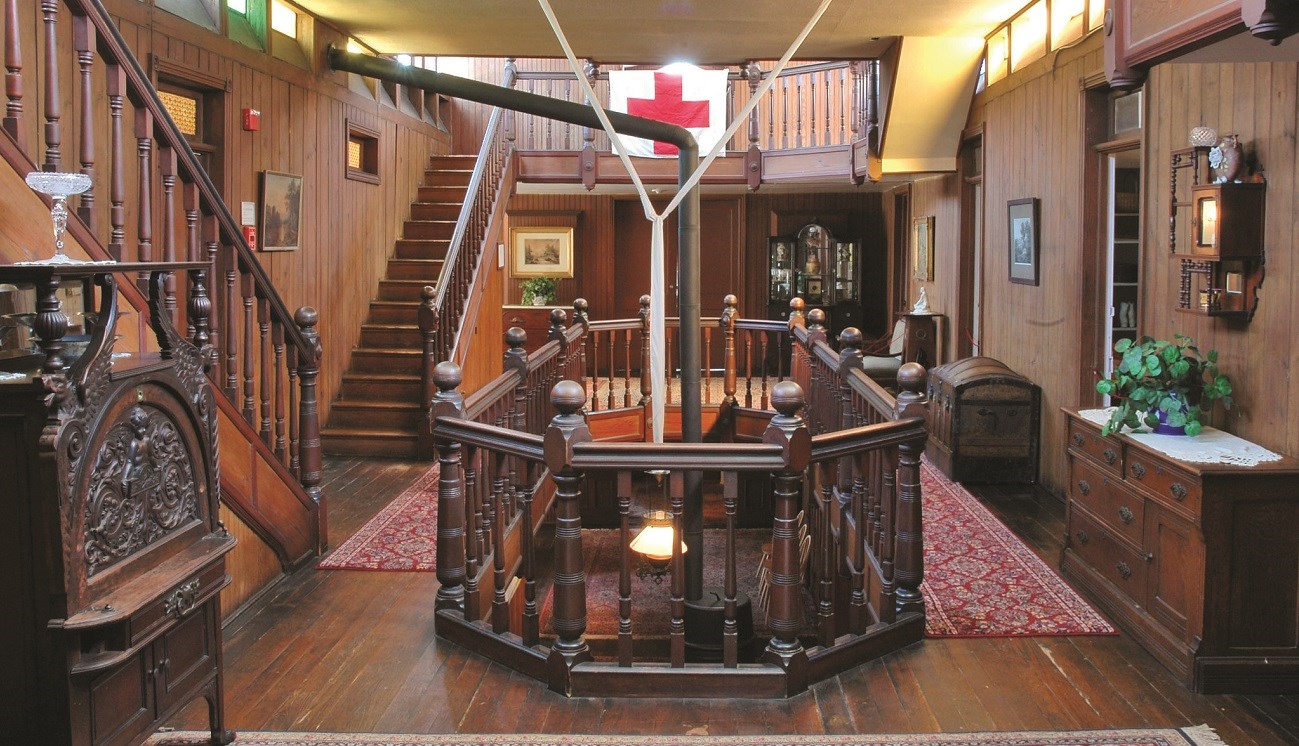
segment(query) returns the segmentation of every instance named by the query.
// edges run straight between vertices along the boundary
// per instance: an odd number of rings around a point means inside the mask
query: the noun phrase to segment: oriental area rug
[[[1116,630],[966,490],[923,461],[922,476],[925,546],[925,580],[921,587],[927,608],[926,634],[930,637],[970,637],[1116,634]],[[318,564],[320,569],[359,570],[430,571],[435,570],[437,469],[436,464],[357,532]],[[611,597],[608,621],[616,631],[617,589],[617,554],[599,534],[617,535],[615,531],[588,531],[588,597]],[[765,540],[760,532],[740,536],[738,567],[756,567],[756,554]],[[593,611],[588,615],[589,634],[599,634],[600,615]],[[653,634],[646,621],[636,620],[642,634]],[[740,573],[741,590],[751,591],[749,579]],[[608,561],[594,561],[606,554]],[[718,547],[719,540],[705,544]],[[720,561],[705,564],[719,567]]]
[[[411,735],[239,732],[235,743],[241,746],[1218,746],[1222,743],[1207,725],[1192,728],[1071,731],[955,733],[951,734],[864,735],[671,736],[599,735],[491,735],[485,734]],[[208,743],[209,734],[202,732],[176,732],[154,735],[144,746],[197,746]]]

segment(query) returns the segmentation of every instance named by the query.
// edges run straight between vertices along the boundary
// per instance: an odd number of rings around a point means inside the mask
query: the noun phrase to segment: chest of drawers
[[[1251,467],[1181,462],[1129,436],[1101,437],[1099,425],[1066,409],[1068,456],[1067,534],[1061,567],[1065,576],[1088,592],[1102,610],[1197,692],[1299,692],[1299,462],[1288,458]]]

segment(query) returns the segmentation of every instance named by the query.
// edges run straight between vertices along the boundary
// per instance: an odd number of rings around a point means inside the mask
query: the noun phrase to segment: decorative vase
[[[1167,424],[1168,413],[1161,409],[1155,411],[1158,419],[1158,424],[1153,428],[1152,432],[1156,434],[1180,436],[1186,436],[1185,425],[1175,426]],[[1184,401],[1181,405],[1181,409],[1184,413],[1188,407]],[[1177,399],[1176,394],[1170,394],[1170,397]]]

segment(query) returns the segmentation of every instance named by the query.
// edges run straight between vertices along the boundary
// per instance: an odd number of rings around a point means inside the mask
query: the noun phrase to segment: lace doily
[[[1281,455],[1226,432],[1205,426],[1198,435],[1191,437],[1127,431],[1123,433],[1143,444],[1172,458],[1193,463],[1226,464],[1250,467],[1263,462],[1278,461],[1282,459]],[[1084,418],[1099,425],[1105,425],[1115,408],[1080,410],[1079,414]]]

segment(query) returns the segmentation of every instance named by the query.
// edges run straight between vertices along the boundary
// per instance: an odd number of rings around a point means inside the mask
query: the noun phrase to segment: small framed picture
[[[260,247],[262,251],[286,251],[297,250],[300,246],[301,205],[302,199],[302,177],[265,170],[261,176],[261,204]]]
[[[1036,197],[1008,201],[1008,261],[1010,282],[1035,286],[1039,284],[1039,201]]]
[[[546,277],[569,278],[574,276],[573,259],[573,241],[574,229],[570,227],[520,227],[511,230],[511,274],[516,277]]]
[[[913,218],[912,248],[913,254],[913,277],[918,280],[931,282],[934,278],[933,264],[934,258],[934,248],[933,244],[935,220],[934,216]]]

